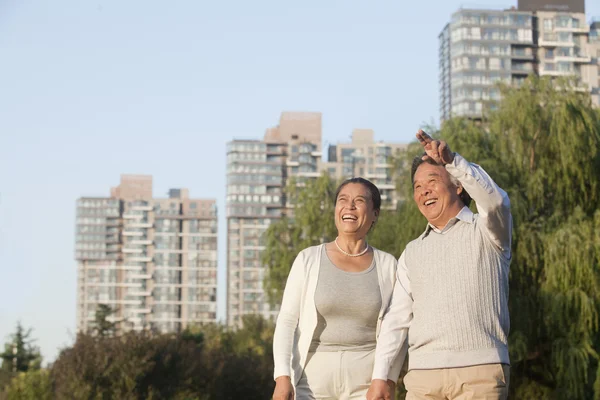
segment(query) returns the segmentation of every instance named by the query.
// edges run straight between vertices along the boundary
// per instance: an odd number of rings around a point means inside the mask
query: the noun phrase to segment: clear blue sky
[[[110,187],[118,184],[121,173],[153,174],[155,196],[165,196],[169,188],[188,187],[192,196],[217,198],[220,216],[219,259],[219,317],[224,317],[225,291],[225,143],[235,138],[261,138],[266,128],[277,124],[280,111],[322,111],[324,144],[348,140],[352,128],[374,128],[377,140],[404,142],[411,140],[417,128],[438,118],[437,36],[453,12],[462,5],[477,8],[500,8],[516,5],[516,1],[481,0],[470,4],[454,1],[342,0],[264,1],[138,0],[56,1],[0,0],[0,345],[19,321],[33,329],[46,361],[53,361],[60,347],[72,343],[75,332],[76,264],[74,257],[75,201],[80,196],[108,196]],[[600,15],[600,2],[587,0],[587,16]]]

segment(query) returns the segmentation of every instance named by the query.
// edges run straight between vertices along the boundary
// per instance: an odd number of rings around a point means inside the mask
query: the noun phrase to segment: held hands
[[[281,376],[276,378],[276,387],[275,387],[272,399],[275,400],[294,400],[294,392],[290,377],[288,376]]]
[[[435,140],[425,132],[421,129],[417,132],[416,136],[420,143],[423,147],[426,153],[422,159],[425,160],[429,158],[438,164],[445,165],[453,162],[454,158],[454,153],[450,149],[449,145],[445,141],[441,140]]]
[[[395,396],[395,382],[390,380],[386,381],[379,379],[373,379],[370,386],[366,396],[366,400],[394,400]]]

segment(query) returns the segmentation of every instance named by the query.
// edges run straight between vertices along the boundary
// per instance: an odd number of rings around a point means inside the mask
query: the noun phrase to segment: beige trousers
[[[410,370],[404,378],[404,384],[407,390],[406,400],[506,400],[508,396],[510,373],[510,366],[503,364],[490,364],[467,367],[425,370]]]
[[[370,384],[374,363],[374,356],[375,350],[369,351],[353,351],[319,352],[309,353],[303,374],[296,388],[296,400],[355,400],[364,400]]]

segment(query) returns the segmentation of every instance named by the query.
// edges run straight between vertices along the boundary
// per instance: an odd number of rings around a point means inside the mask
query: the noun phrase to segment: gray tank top
[[[315,295],[315,302],[318,320],[309,351],[313,352],[338,351],[346,350],[359,351],[366,351],[374,349],[376,345],[376,329],[378,317],[382,303],[377,271],[374,258],[370,267],[364,271],[358,272],[346,272],[336,267],[328,257],[327,252],[323,249],[320,262],[321,262]]]

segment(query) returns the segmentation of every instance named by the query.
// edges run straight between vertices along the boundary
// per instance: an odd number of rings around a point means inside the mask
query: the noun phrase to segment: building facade
[[[167,199],[152,198],[152,177],[141,175],[123,175],[119,186],[112,189],[110,197],[82,197],[77,202],[76,239],[76,258],[78,265],[77,331],[90,331],[94,326],[94,317],[99,304],[109,305],[115,313],[108,319],[117,323],[117,331],[152,329],[161,332],[178,332],[190,325],[216,322],[217,297],[217,213],[215,199],[190,199],[187,189],[171,189]]]
[[[476,119],[482,118],[487,110],[493,110],[501,96],[496,83],[519,85],[530,73],[542,76],[576,76],[581,85],[577,90],[588,91],[592,96],[592,100],[598,106],[598,68],[597,45],[594,41],[594,30],[585,21],[583,0],[519,0],[519,7],[506,10],[486,10],[462,9],[455,12],[439,36],[439,85],[440,117],[442,121],[454,116],[464,116]]]
[[[264,249],[263,236],[270,224],[283,216],[286,212],[287,205],[284,190],[288,180],[293,177],[300,183],[307,179],[318,176],[320,170],[321,150],[321,113],[284,112],[281,116],[279,125],[266,131],[263,140],[235,140],[227,144],[227,280],[228,284],[227,307],[227,323],[231,326],[240,326],[244,314],[259,314],[268,319],[275,319],[279,306],[271,306],[263,290],[264,268],[260,259]]]
[[[480,118],[488,107],[493,107],[494,101],[501,99],[497,83],[517,84],[534,71],[533,36],[533,16],[531,12],[462,9],[454,13],[439,37],[439,71],[440,115],[442,120],[446,120],[452,115]]]
[[[328,162],[323,164],[323,170],[327,171],[329,175],[339,180],[355,177],[364,177],[374,183],[380,190],[382,201],[382,208],[395,209],[400,198],[397,196],[393,170],[394,166],[391,162],[391,157],[398,155],[400,151],[406,149],[407,145],[398,143],[378,142],[374,141],[374,131],[369,129],[355,129],[352,133],[351,143],[340,143],[329,146],[328,155]]]

